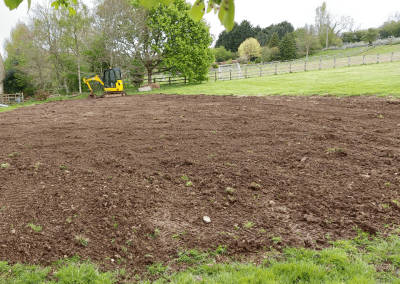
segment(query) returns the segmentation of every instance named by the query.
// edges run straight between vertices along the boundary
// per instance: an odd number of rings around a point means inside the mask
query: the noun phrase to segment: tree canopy
[[[190,16],[191,16],[193,20],[197,21],[201,20],[207,10],[207,13],[213,11],[218,14],[218,17],[222,25],[229,31],[233,29],[234,25],[235,7],[234,0],[208,0],[207,5],[205,0],[196,0],[190,12]],[[69,10],[70,14],[75,14],[74,4],[75,6],[77,4],[77,0],[55,0],[51,5],[57,9],[61,6],[65,7]],[[169,5],[174,3],[179,0],[141,0],[141,5],[146,8],[150,9],[161,3],[165,5]],[[5,5],[11,10],[16,9],[24,0],[4,0]],[[28,2],[28,10],[31,5],[31,0],[27,0]]]

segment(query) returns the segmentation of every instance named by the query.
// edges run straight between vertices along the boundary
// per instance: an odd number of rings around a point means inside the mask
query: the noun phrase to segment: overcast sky
[[[314,23],[315,13],[315,9],[322,4],[323,0],[308,0],[304,1],[292,0],[284,0],[280,1],[272,0],[235,0],[236,8],[235,21],[240,22],[245,19],[250,21],[255,26],[266,27],[272,24],[276,24],[285,20],[293,24],[295,28]],[[361,26],[362,28],[377,27],[387,20],[388,16],[395,11],[400,11],[400,1],[398,0],[363,1],[359,0],[327,0],[327,8],[334,14],[351,16],[354,20],[357,26]],[[28,13],[27,4],[27,0],[24,0],[20,7],[15,10],[11,11],[4,5],[4,0],[0,0],[0,51],[3,55],[4,40],[9,37],[12,27],[14,27],[18,20],[26,20]],[[217,36],[223,29],[216,16],[212,12],[204,18],[211,24],[211,33]],[[84,0],[85,3],[90,4],[91,0]],[[195,0],[189,0],[189,2],[194,4]],[[38,0],[32,0],[33,4]]]

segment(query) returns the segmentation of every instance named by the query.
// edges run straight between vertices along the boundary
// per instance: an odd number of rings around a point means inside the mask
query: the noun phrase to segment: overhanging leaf
[[[228,31],[230,31],[232,30],[234,26],[234,22],[235,10],[234,0],[228,0],[228,9],[225,15],[224,20],[222,23]]]
[[[141,0],[141,2],[142,6],[149,9],[155,6],[162,1],[158,0]]]
[[[196,1],[193,6],[190,12],[190,16],[194,21],[198,21],[201,20],[205,12],[205,5],[204,0],[196,0]]]
[[[173,4],[176,0],[161,0],[164,4],[168,6],[169,5]]]
[[[16,9],[23,0],[4,0],[5,5],[11,10]]]

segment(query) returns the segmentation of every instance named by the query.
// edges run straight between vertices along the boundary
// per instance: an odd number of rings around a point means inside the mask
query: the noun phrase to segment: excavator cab
[[[122,91],[123,89],[123,85],[121,77],[121,72],[119,68],[112,68],[104,70],[103,74],[103,78],[104,86],[105,91]],[[111,90],[106,90],[106,89],[110,89]]]

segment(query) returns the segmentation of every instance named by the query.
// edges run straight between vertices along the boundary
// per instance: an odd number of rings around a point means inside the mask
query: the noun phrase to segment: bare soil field
[[[384,234],[388,227],[400,223],[400,147],[400,104],[384,98],[370,97],[284,97],[180,96],[162,94],[91,100],[58,101],[0,113],[0,252],[0,260],[46,264],[76,254],[100,262],[114,269],[120,266],[139,267],[162,261],[167,262],[182,249],[214,249],[225,244],[231,256],[247,256],[273,248],[279,250],[286,246],[321,248],[329,246],[329,241],[357,236],[355,226],[374,235],[378,230]],[[204,216],[210,217],[210,224],[202,220]]]

